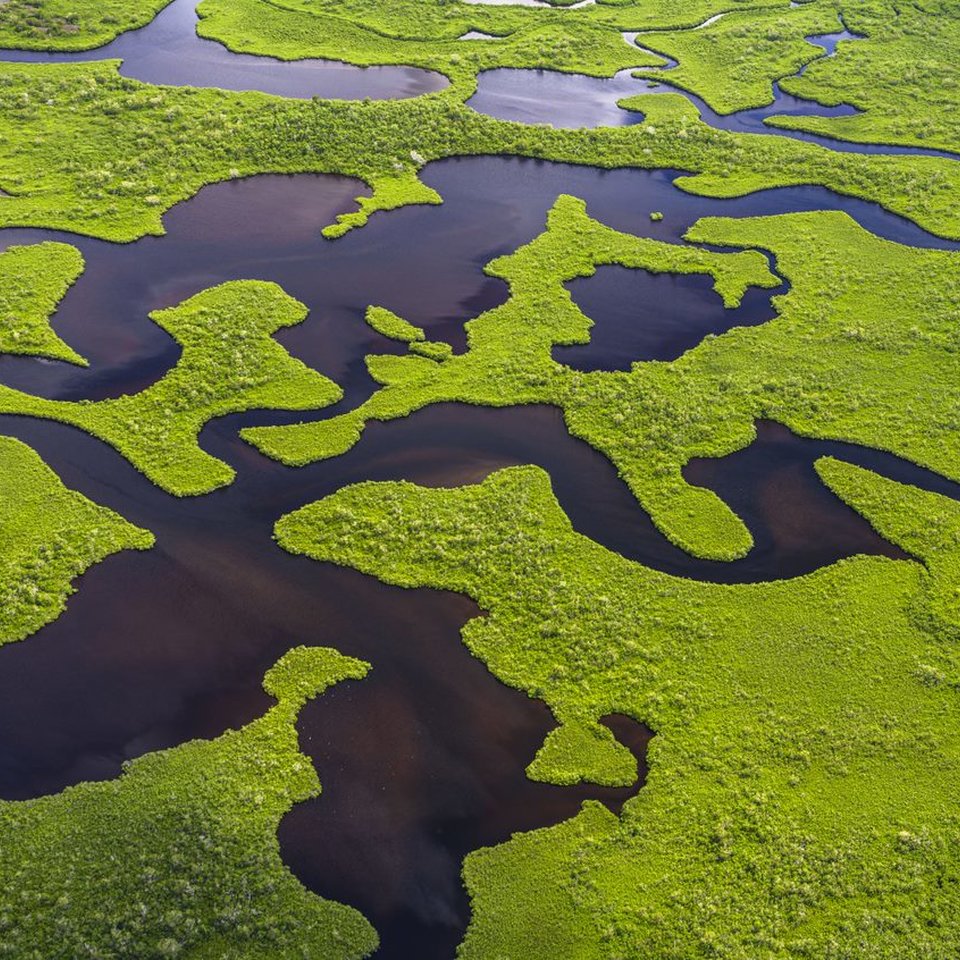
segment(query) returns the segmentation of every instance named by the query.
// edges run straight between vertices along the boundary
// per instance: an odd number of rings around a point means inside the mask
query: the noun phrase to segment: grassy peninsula
[[[618,818],[598,804],[588,804],[577,818],[468,856],[464,874],[473,898],[473,919],[460,956],[478,960],[494,957],[602,958],[650,955],[670,959],[712,953],[733,958],[947,956],[960,942],[953,885],[957,820],[954,799],[960,779],[957,719],[960,547],[960,504],[828,459],[817,465],[826,484],[920,562],[858,557],[797,580],[723,587],[670,576],[629,561],[574,532],[539,468],[519,467],[495,473],[478,486],[432,490],[404,482],[358,484],[287,516],[276,525],[278,542],[292,552],[357,568],[403,588],[426,586],[468,594],[486,611],[463,627],[463,642],[503,681],[547,702],[562,725],[593,724],[605,713],[622,712],[654,728],[648,782]],[[566,769],[552,768],[558,782],[568,782],[596,765],[595,756],[566,750]]]
[[[59,478],[30,447],[10,437],[0,437],[0,645],[23,639],[58,617],[64,610],[75,579],[93,565],[124,549],[148,549],[154,543],[153,535],[63,485]]]
[[[360,960],[378,946],[375,932],[357,910],[310,894],[282,863],[275,831],[282,817],[295,803],[320,794],[320,783],[310,761],[299,749],[295,724],[302,705],[339,681],[363,679],[369,665],[323,647],[297,647],[267,672],[263,688],[278,701],[262,718],[210,741],[195,741],[132,761],[117,780],[77,785],[57,795],[19,802],[0,802],[0,877],[0,956],[31,960],[87,956],[157,960],[175,957],[292,960],[313,956],[339,960]]]

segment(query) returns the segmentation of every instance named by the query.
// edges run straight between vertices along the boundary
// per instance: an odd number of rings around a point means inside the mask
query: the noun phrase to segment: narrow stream
[[[916,155],[958,159],[958,154],[932,148],[851,142],[805,132],[771,127],[764,121],[773,116],[811,116],[838,117],[854,115],[857,111],[849,104],[830,107],[783,92],[778,82],[772,85],[773,102],[767,106],[739,111],[726,115],[718,113],[696,94],[669,85],[669,71],[678,63],[665,56],[666,64],[645,78],[633,76],[635,68],[624,69],[611,78],[599,78],[548,70],[501,68],[482,72],[478,79],[478,90],[467,103],[479,112],[501,119],[533,124],[544,123],[560,128],[619,126],[643,123],[643,114],[618,107],[620,100],[640,94],[680,94],[696,106],[703,121],[713,127],[735,133],[749,133],[781,136],[817,144],[835,151],[871,154]],[[832,34],[816,35],[806,38],[824,48],[826,56],[833,56],[838,42],[857,37],[845,29]],[[631,44],[643,34],[627,33],[624,38]]]

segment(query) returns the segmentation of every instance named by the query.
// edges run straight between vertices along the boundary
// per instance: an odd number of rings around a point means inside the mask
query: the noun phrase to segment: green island
[[[0,955],[25,960],[48,960],[53,957],[134,957],[145,960],[181,957],[193,959],[298,960],[305,957],[357,960],[372,953],[378,936],[356,909],[311,895],[282,863],[275,831],[282,817],[295,803],[320,794],[320,784],[310,760],[299,749],[295,724],[302,705],[338,681],[363,679],[369,666],[326,647],[297,647],[267,672],[263,688],[278,701],[264,716],[210,741],[194,741],[131,761],[118,779],[74,786],[59,794],[21,802],[0,801],[0,877]]]
[[[171,0],[5,0],[0,7],[0,47],[30,50],[77,51],[96,48],[114,39],[120,34],[147,25]]]
[[[234,480],[234,469],[201,449],[197,441],[201,428],[212,418],[252,409],[306,410],[325,407],[342,397],[342,391],[333,382],[295,359],[271,337],[279,329],[302,322],[308,310],[274,284],[261,281],[235,281],[201,292],[178,306],[153,312],[149,317],[181,344],[182,353],[175,366],[160,379],[139,393],[95,401],[63,401],[34,396],[0,384],[0,412],[55,420],[79,428],[113,446],[153,482],[178,497],[207,493]]]
[[[958,751],[960,504],[834,460],[820,460],[817,467],[825,483],[917,561],[857,557],[789,581],[723,587],[674,577],[627,560],[573,531],[539,467],[511,467],[470,488],[428,489],[406,482],[357,484],[279,520],[275,535],[286,550],[362,570],[394,585],[455,590],[473,597],[486,614],[466,623],[463,641],[502,681],[546,701],[570,735],[539,764],[538,774],[561,783],[617,768],[615,756],[599,762],[583,731],[608,712],[622,712],[656,729],[647,782],[618,818],[598,804],[588,803],[577,818],[469,855],[463,872],[473,900],[473,917],[460,958],[758,957],[947,957],[960,946],[955,894],[960,758]]]
[[[697,222],[686,238],[716,246],[754,248],[731,254],[631,237],[591,221],[581,201],[561,197],[549,215],[546,232],[516,253],[489,264],[487,272],[508,281],[511,299],[467,324],[468,352],[437,363],[415,356],[369,356],[366,365],[382,388],[361,406],[337,417],[305,424],[245,429],[241,434],[265,453],[291,465],[342,454],[358,440],[368,419],[392,420],[433,403],[455,401],[494,406],[547,402],[562,408],[569,430],[608,456],[663,533],[696,556],[730,560],[747,553],[753,541],[746,527],[712,491],[687,484],[680,470],[692,457],[723,456],[751,443],[756,418],[771,418],[806,436],[851,441],[894,452],[951,477],[960,478],[954,383],[957,311],[960,306],[960,254],[911,248],[874,237],[840,211]],[[747,286],[777,287],[761,250],[771,252],[776,270],[791,286],[772,300],[778,316],[770,322],[709,337],[673,362],[636,362],[629,372],[579,372],[554,359],[554,346],[588,341],[591,322],[574,303],[563,284],[609,263],[654,271],[710,273],[726,307],[735,307]]]
[[[153,545],[153,535],[63,485],[59,478],[30,447],[10,437],[0,437],[0,646],[29,636],[62,614],[74,580],[93,565],[124,549],[147,549]]]

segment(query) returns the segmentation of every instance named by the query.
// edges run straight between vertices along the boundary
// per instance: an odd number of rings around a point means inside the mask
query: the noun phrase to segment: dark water
[[[154,488],[113,451],[77,430],[21,418],[3,417],[2,430],[31,442],[69,485],[157,533],[156,550],[114,556],[85,575],[64,616],[27,641],[0,650],[0,796],[33,797],[81,780],[116,776],[122,760],[250,721],[269,703],[258,685],[266,668],[295,643],[326,643],[373,662],[370,680],[336,689],[306,710],[301,724],[304,748],[316,759],[326,789],[322,798],[297,808],[281,827],[283,856],[312,889],[363,908],[383,937],[382,958],[450,958],[467,920],[457,867],[466,851],[572,815],[585,795],[619,803],[629,792],[530,784],[523,772],[552,723],[544,706],[498,683],[459,643],[459,627],[478,610],[463,597],[426,590],[402,592],[355,573],[285,554],[270,541],[273,522],[282,514],[358,480],[408,478],[428,485],[474,482],[501,466],[535,462],[550,471],[558,497],[580,531],[655,568],[708,580],[749,581],[796,575],[854,553],[899,554],[817,481],[810,465],[823,449],[874,457],[855,448],[811,444],[762,424],[759,444],[734,457],[689,466],[690,480],[717,488],[743,516],[757,539],[757,549],[735,565],[696,561],[668,543],[640,509],[604,457],[567,434],[559,411],[541,407],[491,411],[448,404],[392,424],[372,424],[354,452],[333,461],[294,471],[267,460],[237,439],[239,425],[284,421],[283,413],[254,413],[220,420],[204,430],[202,445],[238,468],[238,482],[210,496],[180,501]],[[175,362],[178,347],[144,316],[226,278],[275,279],[312,309],[308,321],[280,336],[288,349],[344,384],[347,398],[320,417],[358,402],[374,388],[361,363],[365,352],[392,348],[361,323],[366,304],[379,302],[462,348],[462,321],[504,300],[505,285],[481,274],[483,264],[540,233],[547,210],[561,190],[585,197],[592,214],[616,227],[675,241],[699,214],[746,215],[841,205],[879,232],[933,239],[880,209],[813,189],[774,191],[735,201],[702,201],[672,188],[669,172],[610,171],[510,159],[480,158],[433,164],[424,177],[447,198],[444,206],[411,208],[375,217],[367,227],[332,243],[321,239],[318,228],[351,204],[358,184],[335,177],[262,177],[210,187],[167,215],[168,236],[120,246],[41,231],[3,230],[3,244],[55,237],[76,241],[87,261],[87,272],[67,296],[55,324],[61,334],[94,362],[90,372],[16,357],[0,360],[0,379],[54,397],[107,396],[142,388]],[[598,316],[599,352],[636,349],[629,315],[617,313],[618,281],[603,269],[576,294]],[[724,313],[719,298],[692,277],[677,279],[670,295],[685,306],[659,327],[664,342]],[[621,718],[616,732],[642,756],[646,730]],[[923,472],[876,454],[882,473],[904,468],[913,482],[928,481]],[[749,309],[770,310],[766,292]],[[662,224],[649,221],[651,208],[665,212]]]
[[[271,542],[272,523],[282,514],[358,480],[406,478],[434,486],[475,482],[501,466],[534,462],[546,468],[577,529],[624,554],[668,572],[717,581],[751,581],[796,575],[857,552],[902,555],[817,481],[811,463],[826,451],[955,496],[955,487],[891,457],[844,445],[803,441],[776,425],[760,423],[758,443],[733,457],[689,464],[687,478],[717,490],[749,524],[758,546],[734,565],[695,561],[663,539],[601,455],[566,433],[559,411],[543,407],[491,411],[445,404],[392,424],[372,424],[355,450],[334,461],[294,471],[267,460],[236,438],[240,425],[288,420],[275,412],[224,418],[205,429],[201,445],[238,468],[237,483],[208,497],[179,501],[153,487],[116,453],[81,432],[55,424],[4,416],[0,429],[30,442],[69,485],[157,533],[156,550],[114,556],[84,575],[65,615],[28,641],[0,649],[0,796],[25,799],[86,779],[116,777],[122,760],[249,722],[269,706],[259,684],[266,669],[293,644],[328,644],[373,662],[369,680],[337,687],[303,711],[301,744],[317,763],[325,794],[293,810],[279,831],[284,858],[311,889],[362,908],[383,936],[382,959],[450,960],[468,918],[457,872],[466,851],[571,816],[588,795],[616,807],[636,789],[560,788],[529,782],[522,773],[553,723],[544,705],[500,684],[461,645],[458,629],[479,610],[466,598],[429,590],[401,591],[359,574],[286,554]],[[700,215],[743,216],[825,208],[844,209],[877,234],[918,245],[957,248],[876,207],[813,188],[775,190],[737,200],[702,200],[674,189],[671,171],[609,171],[504,158],[477,158],[433,163],[423,177],[447,202],[375,216],[368,226],[330,244],[318,229],[352,206],[359,184],[343,178],[268,176],[210,187],[166,215],[168,235],[122,246],[40,230],[2,230],[0,245],[62,238],[82,249],[88,268],[57,314],[55,329],[93,362],[89,371],[19,358],[0,358],[0,381],[56,398],[105,397],[141,389],[175,363],[179,348],[145,316],[225,279],[273,279],[311,308],[309,321],[277,338],[293,353],[339,381],[347,396],[323,417],[358,403],[374,389],[361,360],[365,353],[400,349],[372,333],[361,321],[366,305],[380,303],[462,350],[463,321],[503,301],[507,288],[482,273],[483,264],[535,237],[559,192],[585,197],[591,214],[617,228],[676,242]],[[249,86],[296,95],[409,96],[434,78],[392,68],[379,72],[238,58],[184,30],[191,4],[177,0],[154,23],[95,54],[128,56],[126,68],[144,79]],[[700,278],[658,278],[611,268],[573,286],[578,301],[596,317],[595,342],[577,355],[580,364],[616,367],[643,356],[673,355],[732,317]],[[649,730],[623,717],[610,720],[617,736],[643,760]],[[638,296],[671,301],[641,332],[624,304]],[[761,322],[770,294],[754,291],[734,322]],[[351,93],[330,91],[338,75]]]
[[[199,38],[195,33],[197,18],[195,10],[198,0],[173,0],[151,23],[142,28],[120,35],[116,40],[95,50],[75,53],[0,50],[0,61],[52,63],[86,62],[109,59],[123,59],[121,74],[148,83],[182,86],[214,87],[244,91],[254,90],[292,98],[387,99],[410,97],[442,89],[450,84],[441,74],[412,67],[380,66],[363,68],[335,61],[318,59],[283,62],[272,58],[232,53],[219,43]]]
[[[576,279],[567,285],[574,302],[594,322],[587,345],[557,346],[553,352],[554,359],[578,370],[629,370],[635,361],[652,360],[671,361],[696,345],[707,335],[723,333],[733,327],[758,325],[776,317],[769,298],[784,290],[764,290],[750,287],[738,308],[726,309],[713,287],[713,277],[702,275],[657,274],[614,265],[600,266],[592,277]]]

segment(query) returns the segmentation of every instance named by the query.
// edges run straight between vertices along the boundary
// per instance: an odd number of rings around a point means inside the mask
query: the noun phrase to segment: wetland
[[[699,43],[741,44],[715,5],[430,3],[416,32],[404,1],[391,15],[361,1],[172,0],[147,23],[110,39],[110,23],[3,26],[0,90],[12,130],[23,110],[35,141],[20,130],[0,144],[2,583],[30,587],[0,652],[0,956],[72,958],[84,942],[110,957],[245,955],[447,960],[690,956],[694,943],[774,958],[874,935],[871,957],[948,956],[959,931],[951,899],[960,452],[955,418],[960,176],[949,137],[922,145],[915,136],[838,139],[830,123],[884,117],[860,92],[814,100],[820,78],[876,47],[880,3],[842,12],[841,30],[812,33],[769,3],[789,26],[754,52],[747,81],[723,79],[749,100],[758,76],[771,101],[720,113]],[[89,123],[106,144],[129,117],[173,109],[185,143],[162,196],[123,185],[127,162],[152,178],[157,156],[56,155],[66,108],[9,105],[37,83],[110,108]],[[138,863],[112,886],[105,852],[115,846]],[[793,16],[838,23],[837,6],[815,1]],[[204,128],[202,154],[183,131]]]

